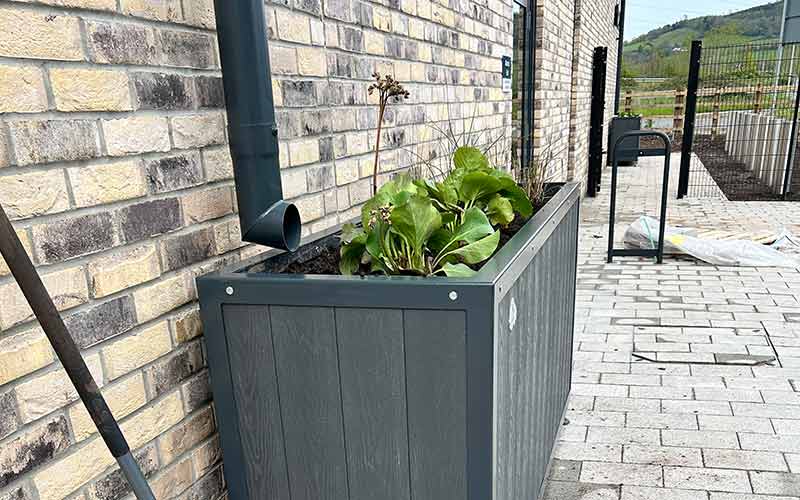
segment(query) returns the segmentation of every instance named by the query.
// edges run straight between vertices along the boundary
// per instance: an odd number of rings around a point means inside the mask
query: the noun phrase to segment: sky
[[[765,0],[626,0],[625,40],[630,40],[653,29],[682,20],[684,16],[690,18],[714,15],[725,14],[772,2]]]

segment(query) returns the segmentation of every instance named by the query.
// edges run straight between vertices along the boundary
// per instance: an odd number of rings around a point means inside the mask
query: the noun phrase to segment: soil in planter
[[[315,275],[339,275],[339,234],[335,234],[311,244],[303,247],[293,254],[284,254],[279,257],[266,269],[252,269],[252,271],[263,271],[275,273]],[[529,219],[517,217],[509,226],[501,229],[501,235],[498,250],[504,246],[513,236],[522,229]],[[538,212],[559,190],[555,189],[547,193],[544,200],[534,207],[534,213]],[[479,269],[482,265],[476,265],[474,269]]]

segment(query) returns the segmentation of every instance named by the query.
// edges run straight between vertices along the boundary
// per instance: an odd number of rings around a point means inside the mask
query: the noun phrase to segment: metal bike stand
[[[609,233],[607,262],[612,263],[615,256],[655,257],[658,264],[663,264],[664,242],[667,212],[667,203],[671,149],[672,144],[669,138],[665,133],[656,131],[631,131],[617,138],[613,147],[610,210]],[[633,153],[638,153],[639,157],[656,156],[665,156],[665,162],[662,186],[660,223],[657,249],[614,249],[615,210],[616,206],[617,176],[619,165],[618,157],[628,157]],[[626,149],[618,148],[627,137],[642,137],[649,136],[661,138],[664,143],[664,148]]]

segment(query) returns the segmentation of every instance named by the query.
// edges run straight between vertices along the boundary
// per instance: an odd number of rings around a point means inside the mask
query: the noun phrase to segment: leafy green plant
[[[500,227],[509,225],[519,213],[523,218],[532,216],[533,207],[525,192],[511,176],[490,166],[484,154],[474,147],[459,147],[453,156],[454,168],[443,182],[416,179],[404,174],[385,184],[362,208],[361,227],[350,224],[343,227],[340,267],[341,272],[346,275],[355,274],[368,265],[371,272],[380,272],[390,275],[405,275],[428,276],[443,274],[453,277],[467,277],[476,274],[471,266],[479,264],[492,256],[500,243]]]

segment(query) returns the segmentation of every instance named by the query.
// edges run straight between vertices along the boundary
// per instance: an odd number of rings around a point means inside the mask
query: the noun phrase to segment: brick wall
[[[594,48],[600,46],[608,47],[606,123],[610,121],[613,111],[616,83],[615,79],[618,29],[614,25],[614,8],[619,0],[538,0],[537,5],[537,29],[535,119],[535,154],[541,154],[546,148],[555,157],[551,167],[552,180],[575,180],[585,183],[587,175],[592,76],[592,60]]]
[[[195,277],[260,251],[241,244],[235,205],[211,0],[43,0],[0,2],[0,198],[60,310],[159,498],[216,499],[224,493],[221,464],[196,301]],[[479,130],[481,144],[510,136],[510,95],[501,92],[500,57],[511,53],[511,4],[506,0],[446,2],[391,0],[384,3],[355,0],[297,0],[269,3],[267,12],[280,136],[285,195],[298,203],[309,233],[351,218],[370,194],[369,181],[377,116],[366,90],[373,70],[393,74],[408,85],[412,98],[389,109],[381,164],[383,175],[441,155],[436,139],[449,118],[456,132]],[[0,265],[0,500],[54,499],[109,500],[127,495],[126,486],[4,264]]]

